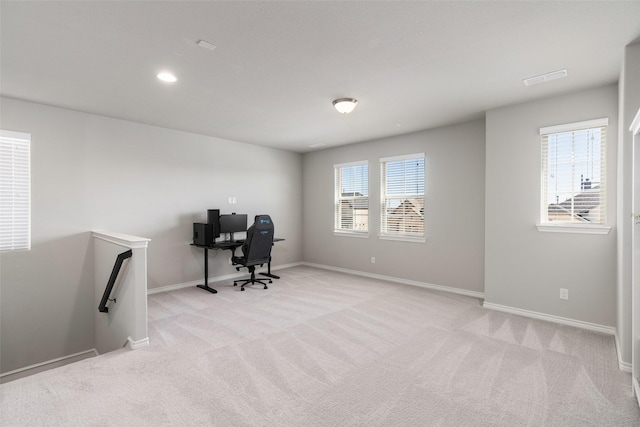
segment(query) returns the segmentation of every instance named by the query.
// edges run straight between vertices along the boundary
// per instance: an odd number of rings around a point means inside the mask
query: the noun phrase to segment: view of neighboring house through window
[[[424,231],[425,217],[424,213],[425,201],[425,153],[416,154],[380,159],[381,165],[381,236],[423,239],[425,235]]]
[[[30,249],[30,134],[0,130],[0,251],[7,251],[23,249]]]
[[[368,234],[369,217],[368,176],[368,162],[366,161],[347,163],[334,165],[335,177],[335,231],[345,233],[364,234]]]
[[[542,141],[542,202],[541,222],[551,224],[593,224],[604,225],[606,209],[606,138],[608,119],[600,119],[544,128],[540,130]]]

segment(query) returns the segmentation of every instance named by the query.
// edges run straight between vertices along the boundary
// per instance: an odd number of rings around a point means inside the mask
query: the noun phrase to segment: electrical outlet
[[[374,264],[376,263],[376,259],[375,257],[371,257],[371,263]]]
[[[568,297],[569,293],[568,289],[562,288],[560,288],[560,299],[567,300],[568,300]]]

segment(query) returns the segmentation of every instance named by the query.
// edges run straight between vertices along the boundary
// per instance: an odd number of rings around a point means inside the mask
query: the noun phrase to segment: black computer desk
[[[190,244],[193,246],[204,249],[204,284],[200,285],[197,285],[197,287],[212,293],[217,293],[217,290],[208,286],[208,249],[221,250],[229,250],[232,252],[232,256],[235,256],[235,250],[243,245],[244,239],[241,240],[216,242],[211,245]],[[279,279],[280,277],[271,273],[271,256],[267,265],[267,272],[258,273],[272,278]],[[273,238],[273,243],[277,242],[284,241],[284,238]]]

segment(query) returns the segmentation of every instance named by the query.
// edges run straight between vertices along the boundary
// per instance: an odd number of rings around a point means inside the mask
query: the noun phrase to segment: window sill
[[[386,235],[380,234],[379,237],[381,240],[400,241],[410,242],[417,243],[426,243],[426,237],[420,237],[404,236]]]
[[[588,234],[602,234],[600,235],[608,234],[611,228],[610,226],[601,225],[597,225],[565,224],[536,224],[538,231],[543,232],[575,233]]]
[[[365,238],[369,238],[369,236],[368,232],[366,233],[360,232],[356,232],[340,231],[334,230],[334,235],[337,236],[346,237]]]

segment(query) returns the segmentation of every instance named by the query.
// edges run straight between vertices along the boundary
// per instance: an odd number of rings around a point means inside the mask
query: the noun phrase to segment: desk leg
[[[197,287],[205,290],[211,293],[217,293],[217,290],[208,286],[208,249],[204,247],[204,284],[202,285],[197,285]]]
[[[276,279],[280,279],[280,276],[275,275],[271,273],[271,256],[269,259],[268,265],[268,269],[267,273],[262,272],[260,273],[259,274]]]

